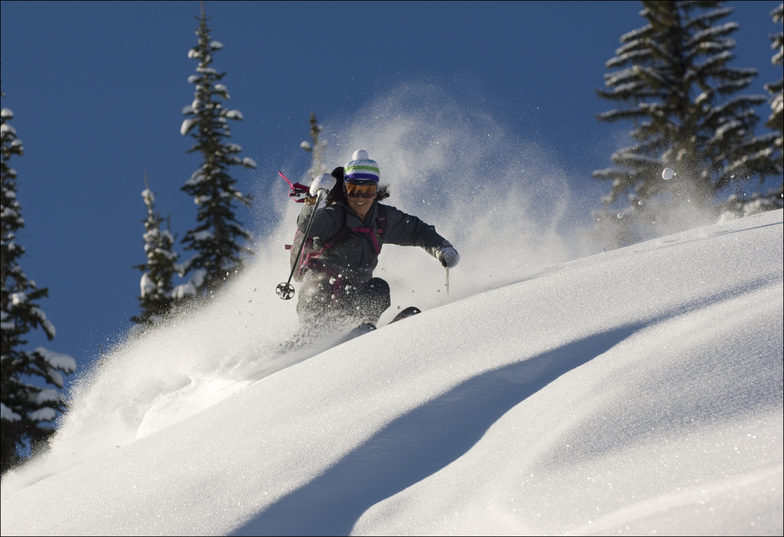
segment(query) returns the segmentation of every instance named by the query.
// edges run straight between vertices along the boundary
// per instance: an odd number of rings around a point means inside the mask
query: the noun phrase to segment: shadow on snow
[[[591,336],[537,356],[475,376],[391,422],[316,478],[280,499],[235,530],[235,535],[348,535],[361,515],[372,506],[419,482],[455,461],[470,450],[493,424],[508,411],[561,376],[604,353],[640,329],[643,325],[623,327]]]

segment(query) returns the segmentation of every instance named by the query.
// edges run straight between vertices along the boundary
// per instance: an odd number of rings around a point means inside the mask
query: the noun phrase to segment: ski
[[[416,307],[412,306],[406,308],[400,312],[391,320],[389,324],[399,321],[417,314],[421,313],[421,310]]]
[[[279,345],[279,353],[284,353],[290,351],[297,350],[309,347],[322,339],[328,338],[330,336],[318,336],[311,333],[308,330],[300,329],[292,338]],[[339,345],[377,329],[373,323],[366,322],[351,330],[336,342],[334,346]],[[419,308],[412,306],[406,308],[397,314],[388,324],[402,320],[422,312]]]
[[[340,340],[336,345],[336,346],[347,342],[355,338],[373,331],[377,329],[375,325],[369,322],[366,322],[353,329]]]

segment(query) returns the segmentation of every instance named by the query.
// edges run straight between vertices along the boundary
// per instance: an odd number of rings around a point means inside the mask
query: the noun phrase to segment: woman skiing
[[[382,279],[373,277],[383,243],[422,247],[448,268],[456,267],[460,257],[452,245],[435,231],[434,227],[391,206],[379,204],[379,201],[389,197],[388,187],[379,185],[380,173],[378,165],[365,150],[357,150],[349,163],[313,180],[297,223],[303,239],[307,241],[308,248],[301,256],[296,278],[304,283],[299,296],[297,310],[302,326],[321,331],[354,327],[369,323],[375,326],[381,315],[391,305],[389,284]],[[328,194],[325,200],[317,205],[316,201],[321,190]],[[312,216],[313,220],[308,237],[303,237]]]

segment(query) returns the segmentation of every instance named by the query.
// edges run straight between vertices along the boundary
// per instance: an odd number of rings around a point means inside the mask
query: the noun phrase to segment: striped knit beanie
[[[367,151],[361,149],[354,152],[352,160],[345,165],[344,170],[344,174],[345,180],[368,181],[373,181],[378,183],[380,178],[380,171],[376,161],[369,159]]]

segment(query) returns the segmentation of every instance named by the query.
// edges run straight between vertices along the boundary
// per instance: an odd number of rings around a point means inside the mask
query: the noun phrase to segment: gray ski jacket
[[[305,276],[305,281],[320,280],[327,276],[338,277],[346,283],[361,284],[371,279],[378,262],[378,255],[383,244],[393,244],[405,246],[419,246],[435,257],[438,250],[452,245],[448,241],[437,233],[434,226],[430,226],[415,216],[409,215],[391,206],[385,205],[386,221],[380,233],[378,218],[379,202],[376,200],[363,221],[345,202],[321,208],[316,212],[309,236],[313,238],[313,249],[319,251],[341,230],[345,218],[346,226],[351,230],[346,240],[334,245],[317,257],[318,261],[326,270],[309,270]],[[304,233],[310,218],[316,206],[305,204],[299,216],[297,224],[300,231]]]

